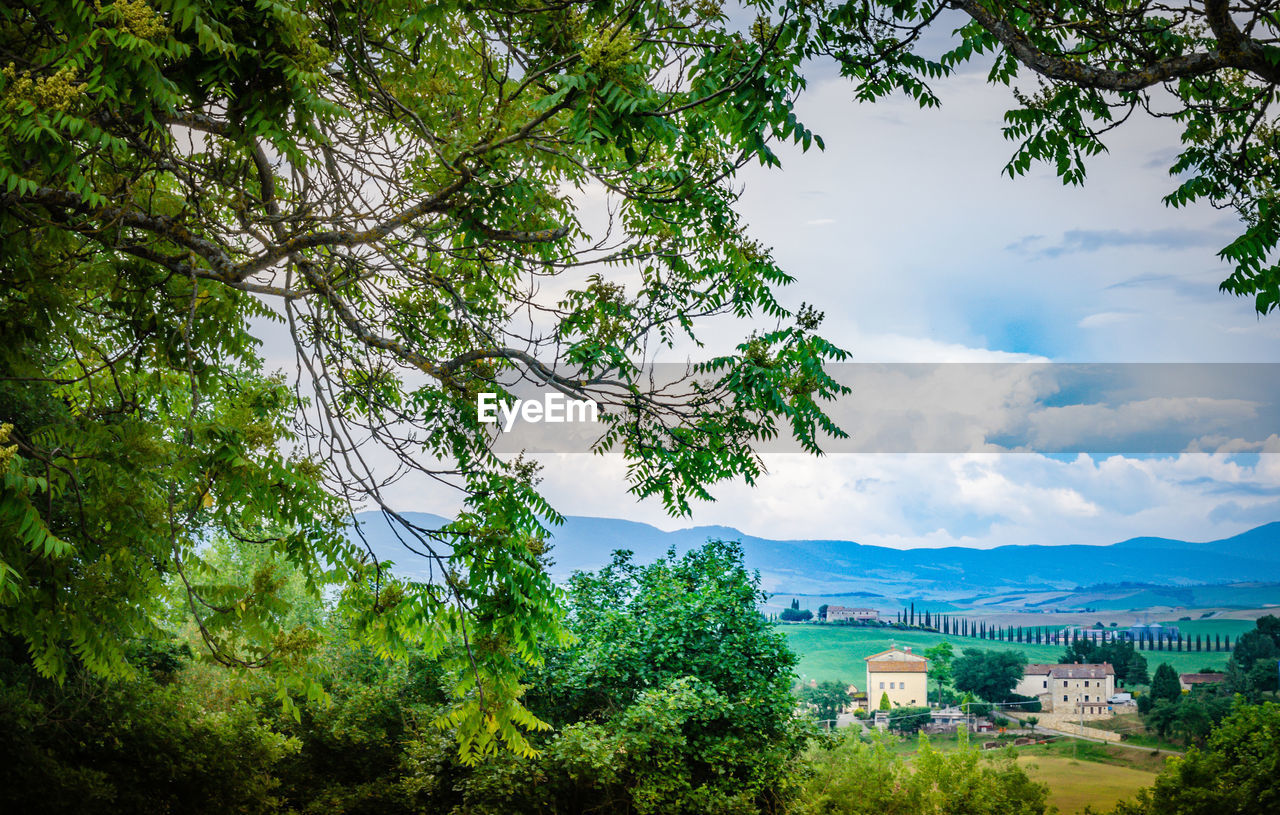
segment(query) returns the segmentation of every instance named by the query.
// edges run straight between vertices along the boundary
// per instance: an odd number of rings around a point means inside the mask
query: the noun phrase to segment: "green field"
[[[1017,650],[1025,653],[1029,662],[1057,662],[1064,649],[1060,646],[1020,644],[885,628],[835,625],[792,624],[777,626],[787,638],[789,646],[801,657],[797,670],[803,681],[815,680],[837,680],[855,683],[860,687],[865,682],[865,658],[896,645],[920,652],[945,640],[950,641],[958,654],[966,648]],[[1194,672],[1203,667],[1224,668],[1228,653],[1151,651],[1143,652],[1152,671],[1160,662],[1168,662],[1179,672]],[[1207,624],[1238,622],[1237,621],[1203,621]]]
[[[1049,791],[1049,803],[1057,807],[1061,815],[1072,815],[1083,812],[1087,806],[1104,812],[1120,801],[1133,798],[1140,788],[1151,786],[1156,776],[1155,772],[1091,761],[1079,761],[1063,756],[1020,754],[1018,763],[1024,767],[1032,779],[1048,785]]]
[[[1232,640],[1236,637],[1255,627],[1255,621],[1251,620],[1223,619],[1210,619],[1196,620],[1191,621],[1179,620],[1160,620],[1160,625],[1171,626],[1177,626],[1182,634],[1193,638],[1197,635],[1213,637],[1219,635],[1225,637],[1230,636]]]

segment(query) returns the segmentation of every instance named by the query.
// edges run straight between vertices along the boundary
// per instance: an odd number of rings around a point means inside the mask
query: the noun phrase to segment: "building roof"
[[[1179,678],[1182,683],[1188,685],[1197,684],[1220,683],[1224,681],[1226,677],[1226,673],[1218,673],[1189,673],[1181,674]]]
[[[841,611],[865,613],[879,613],[877,609],[861,607],[847,607],[835,605],[828,605],[828,612],[835,610],[836,611]]]
[[[895,647],[865,658],[868,671],[884,673],[916,672],[927,673],[929,660],[923,656],[911,653],[909,646],[906,650]]]
[[[1113,666],[1107,662],[1100,664],[1060,664],[1052,666],[1050,674],[1053,678],[1064,679],[1103,679],[1107,676],[1113,676],[1115,672]]]
[[[1073,664],[1028,664],[1024,669],[1024,676],[1050,676],[1061,679],[1101,679],[1116,672],[1110,663],[1092,664]]]

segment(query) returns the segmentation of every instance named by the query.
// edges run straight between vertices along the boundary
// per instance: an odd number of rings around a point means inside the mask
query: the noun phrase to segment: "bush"
[[[879,740],[867,744],[851,734],[839,740],[817,744],[804,755],[811,771],[794,812],[798,815],[871,815],[881,813],[965,813],[969,815],[1042,815],[1048,810],[1046,786],[1032,781],[1011,755],[985,756],[962,734],[957,749],[943,753],[932,748],[926,736],[920,736],[918,752],[910,763],[903,757],[890,754]]]

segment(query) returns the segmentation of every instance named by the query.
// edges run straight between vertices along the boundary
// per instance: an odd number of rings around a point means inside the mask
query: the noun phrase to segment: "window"
[[[883,690],[885,688],[885,684],[884,682],[880,682],[879,684],[879,688]]]
[[[1046,680],[1044,680],[1043,685],[1044,689],[1048,687],[1048,681]]]
[[[1084,697],[1084,701],[1086,702],[1090,701],[1090,696],[1086,694]]]
[[[895,687],[896,683],[891,681],[889,684],[890,689],[895,689]]]
[[[1087,680],[1085,681],[1084,682],[1084,687],[1089,687],[1089,681]]]
[[[1063,701],[1065,702],[1069,701],[1068,696],[1069,695],[1064,694],[1063,697]]]

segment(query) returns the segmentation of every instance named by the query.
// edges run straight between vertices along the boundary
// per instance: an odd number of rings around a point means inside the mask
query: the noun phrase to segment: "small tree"
[[[1039,717],[1035,716],[1028,716],[1023,719],[1023,723],[1034,733],[1036,728],[1039,723]]]
[[[890,701],[887,692],[883,692],[879,704],[879,710],[884,711],[892,710]]]
[[[1153,701],[1166,700],[1173,701],[1181,698],[1181,688],[1176,671],[1167,663],[1161,663],[1157,668],[1152,679],[1150,694]]]

